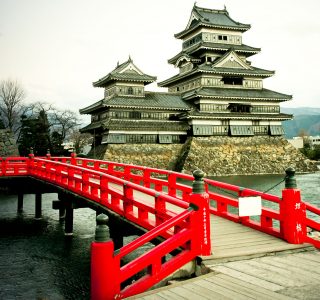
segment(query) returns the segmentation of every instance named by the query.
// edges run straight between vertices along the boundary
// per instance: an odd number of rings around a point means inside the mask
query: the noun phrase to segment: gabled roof
[[[245,62],[232,50],[230,50],[217,60],[216,60],[212,66],[213,70],[215,68],[221,68],[225,67],[235,69],[239,69],[252,70],[253,68]]]
[[[205,87],[207,88],[202,88],[188,92],[182,95],[182,99],[187,100],[198,98],[227,99],[237,99],[254,100],[277,101],[284,101],[291,100],[293,96],[281,93],[280,93],[267,89],[263,89],[259,90],[253,89],[219,88],[215,88]]]
[[[175,38],[182,38],[186,35],[198,28],[205,27],[231,30],[244,31],[248,30],[251,26],[248,24],[243,24],[235,21],[230,17],[228,12],[226,9],[222,10],[218,10],[203,8],[194,5],[191,14],[189,21],[185,29],[179,33],[175,34]]]
[[[231,50],[231,49],[237,53],[245,53],[247,57],[258,53],[261,51],[261,48],[257,48],[253,47],[243,44],[239,45],[233,44],[225,44],[206,42],[202,41],[182,51],[170,59],[168,59],[168,63],[173,64],[177,63],[176,62],[181,56],[186,55],[192,56],[195,53],[202,50],[224,51],[227,52]]]
[[[93,82],[93,86],[96,87],[104,87],[109,83],[113,81],[128,81],[141,82],[145,84],[147,84],[153,82],[157,79],[155,76],[151,76],[144,73],[134,64],[130,56],[128,60],[128,61],[125,62],[119,65],[112,71],[102,78],[95,82]]]

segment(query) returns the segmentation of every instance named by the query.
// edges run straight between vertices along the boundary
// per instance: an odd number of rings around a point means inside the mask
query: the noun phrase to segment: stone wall
[[[0,157],[15,156],[19,156],[19,153],[17,145],[13,135],[10,131],[5,129],[1,129],[0,132]]]
[[[137,165],[143,165],[152,167],[156,168],[174,170],[179,159],[183,146],[182,144],[109,144],[107,148],[103,159],[105,160],[114,161],[122,163],[129,163]]]
[[[191,143],[190,150],[184,164],[183,170],[188,173],[192,172],[196,168],[203,170],[208,175],[218,176],[223,175],[270,174],[283,174],[285,169],[292,166],[298,172],[311,172],[317,169],[315,165],[290,144],[287,140],[282,137],[263,136],[245,137],[226,137],[220,136],[218,137],[193,137]]]
[[[295,148],[283,137],[261,136],[247,137],[228,137],[218,136],[216,137],[189,137],[184,145],[178,144],[110,144],[96,149],[96,155],[101,149],[99,158],[105,160],[142,165],[158,168],[172,170],[189,173],[198,168],[202,170],[208,175],[216,176],[231,175],[266,174],[284,174],[285,169],[292,166],[298,173],[311,172],[318,170],[316,165],[308,159]]]

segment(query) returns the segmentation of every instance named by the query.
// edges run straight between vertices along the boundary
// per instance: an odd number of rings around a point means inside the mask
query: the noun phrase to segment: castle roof
[[[244,99],[248,100],[283,101],[291,100],[293,96],[266,89],[251,89],[223,88],[206,87],[184,93],[182,97],[185,101],[191,99],[198,97],[199,98],[210,98],[215,99],[213,98],[224,99]]]
[[[244,44],[239,45],[235,44],[230,44],[214,43],[201,41],[196,44],[182,51],[173,57],[169,59],[168,58],[168,63],[173,64],[175,64],[178,59],[184,55],[187,55],[195,59],[197,58],[192,56],[194,54],[201,51],[211,50],[216,51],[227,52],[231,50],[235,51],[237,53],[242,53],[246,54],[247,57],[258,53],[261,51],[261,48],[252,47]]]
[[[246,31],[252,27],[248,24],[244,24],[236,21],[231,18],[226,8],[223,10],[219,10],[203,8],[194,5],[191,14],[187,27],[182,31],[174,35],[177,38],[182,38],[191,32],[198,28],[204,27],[221,29],[242,31]]]
[[[153,92],[149,92],[145,92],[145,97],[140,97],[120,96],[116,96],[109,99],[103,99],[87,107],[80,110],[80,114],[89,114],[95,111],[98,111],[105,107],[124,108],[133,108],[148,109],[171,110],[177,110],[186,111],[190,109],[188,105],[181,99],[180,95],[167,93]]]
[[[207,64],[203,64],[198,66],[189,72],[181,74],[178,74],[168,79],[158,83],[158,86],[163,87],[170,85],[171,83],[175,83],[179,80],[186,79],[187,77],[196,75],[200,73],[214,74],[219,75],[247,76],[246,75],[258,77],[269,77],[274,75],[274,71],[267,70],[259,68],[253,67],[249,69],[235,68],[217,67],[213,67],[212,64]]]
[[[249,114],[243,113],[209,113],[199,112],[195,110],[183,116],[181,116],[181,119],[195,119],[216,120],[214,119],[223,120],[228,120],[232,119],[237,120],[255,120],[260,119],[267,120],[280,121],[291,120],[293,115],[289,114],[280,113],[278,114],[259,114],[247,113]]]
[[[110,83],[114,81],[126,81],[141,82],[145,84],[151,83],[155,81],[157,79],[155,76],[151,76],[144,73],[135,65],[130,57],[129,58],[126,62],[125,62],[119,65],[120,64],[117,65],[115,69],[102,78],[97,81],[93,82],[93,86],[96,87],[104,87]]]

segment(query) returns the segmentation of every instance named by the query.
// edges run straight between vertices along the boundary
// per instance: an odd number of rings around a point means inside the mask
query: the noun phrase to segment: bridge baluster
[[[170,196],[174,196],[175,198],[176,194],[176,178],[175,174],[171,173],[168,176],[168,193]]]
[[[108,181],[107,177],[102,175],[101,177],[100,175],[100,198],[101,204],[106,205],[108,202]]]
[[[192,242],[193,243],[192,247],[198,247],[200,253],[197,255],[211,255],[210,227],[209,197],[209,196],[205,191],[204,181],[203,180],[204,174],[201,170],[197,170],[193,172],[194,179],[192,187],[192,193],[190,197],[190,207],[196,211],[196,214],[193,214],[190,221],[191,225],[194,230],[194,236]]]
[[[89,194],[89,173],[87,171],[83,171],[82,176],[82,193],[85,194]]]
[[[123,196],[124,194],[123,204],[124,216],[131,215],[133,214],[133,206],[132,202],[133,196],[133,190],[129,185],[125,183],[123,186]]]
[[[160,194],[156,194],[158,195],[155,198],[155,207],[156,213],[155,211],[156,222],[156,226],[157,226],[164,222],[164,220],[165,220],[163,216],[165,215],[166,211],[166,201],[162,198]]]
[[[296,171],[292,168],[288,168],[286,171],[285,189],[282,192],[282,200],[280,204],[280,213],[282,221],[280,221],[280,230],[284,239],[290,243],[295,244],[300,244],[304,242],[307,234],[306,221],[306,209],[305,204],[301,200],[300,190],[297,187],[295,178],[294,176]]]
[[[97,216],[97,224],[95,236],[95,241],[91,245],[91,299],[116,299],[116,295],[120,293],[120,285],[119,281],[120,275],[120,261],[114,257],[114,244],[109,235],[108,224],[109,218],[105,215],[101,214]]]

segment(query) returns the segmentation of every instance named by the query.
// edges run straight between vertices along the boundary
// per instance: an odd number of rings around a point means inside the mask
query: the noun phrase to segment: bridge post
[[[77,156],[76,152],[72,152],[71,155],[71,160],[70,161],[71,165],[76,165],[76,156]]]
[[[209,195],[205,191],[205,187],[204,183],[203,178],[205,174],[200,170],[196,170],[192,173],[195,179],[192,185],[192,193],[190,196],[190,207],[194,208],[197,212],[195,219],[192,222],[192,226],[197,227],[194,230],[196,236],[194,238],[199,244],[200,255],[206,256],[211,255],[210,225],[209,199]]]
[[[58,193],[58,198],[60,203],[59,208],[59,220],[61,221],[65,219],[66,211],[65,202],[63,201],[63,197],[61,193]]]
[[[72,203],[68,203],[65,208],[65,234],[66,236],[70,236],[73,235],[73,226],[74,210],[72,206]]]
[[[95,241],[91,243],[91,299],[97,300],[108,299],[116,299],[116,295],[120,293],[120,286],[117,280],[119,277],[119,270],[120,266],[118,266],[118,271],[116,263],[113,257],[114,255],[114,247],[113,242],[110,238],[108,227],[107,225],[109,220],[107,216],[103,214],[99,214],[96,219],[97,224],[95,234]]]
[[[40,193],[36,193],[35,196],[35,219],[41,219],[42,215],[42,194]]]
[[[18,201],[17,208],[17,212],[20,213],[23,211],[23,202],[24,194],[22,193],[18,193]]]
[[[51,160],[51,156],[50,149],[47,149],[47,153],[46,156],[48,160]]]
[[[297,188],[296,180],[294,176],[296,171],[292,168],[288,168],[286,171],[285,187],[282,191],[282,200],[280,204],[280,213],[282,220],[280,223],[280,230],[284,239],[289,243],[296,244],[300,244],[304,243],[306,235],[306,209],[305,205],[301,200],[300,189]]]

